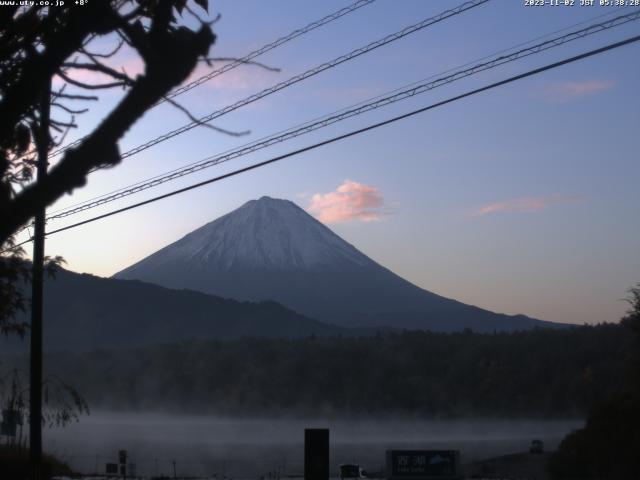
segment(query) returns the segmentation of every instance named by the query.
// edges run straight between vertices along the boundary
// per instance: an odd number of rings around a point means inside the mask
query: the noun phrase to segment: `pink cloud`
[[[481,216],[489,214],[504,212],[522,213],[535,212],[546,209],[556,204],[575,203],[581,201],[581,197],[563,195],[558,194],[541,197],[526,197],[504,201],[491,203],[480,208],[473,212],[473,216]]]
[[[334,192],[313,194],[308,210],[320,221],[324,223],[334,223],[352,221],[370,221],[377,220],[382,216],[383,198],[380,192],[377,188],[357,182],[346,180]]]
[[[611,89],[616,84],[610,80],[589,80],[580,82],[571,81],[553,84],[546,87],[544,91],[544,95],[548,100],[564,102],[582,96],[592,95]]]

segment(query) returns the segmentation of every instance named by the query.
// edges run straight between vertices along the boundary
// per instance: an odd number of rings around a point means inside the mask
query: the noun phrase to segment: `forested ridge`
[[[212,341],[192,341],[137,349],[53,354],[45,358],[51,372],[72,384],[85,396],[93,409],[112,408],[123,410],[160,410],[240,415],[415,415],[428,417],[461,416],[507,416],[560,417],[585,415],[590,406],[622,388],[627,372],[625,365],[631,346],[627,329],[622,325],[604,324],[597,326],[584,326],[563,330],[536,330],[511,333],[479,334],[468,332],[451,334],[411,331],[356,338],[346,337],[291,339],[266,339],[250,338],[228,342]]]

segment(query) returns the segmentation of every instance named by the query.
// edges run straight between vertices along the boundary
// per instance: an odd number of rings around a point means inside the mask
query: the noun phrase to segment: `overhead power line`
[[[209,157],[192,164],[135,184],[99,198],[60,211],[49,216],[48,220],[59,219],[106,204],[176,179],[234,159],[273,145],[319,129],[338,122],[417,95],[461,79],[564,44],[584,37],[640,19],[640,9],[629,14],[620,16],[537,44],[493,59],[436,79],[411,85],[403,90],[397,90],[389,95],[376,97],[374,100],[320,119],[253,142],[227,152]]]
[[[292,40],[320,27],[332,22],[342,17],[376,1],[377,0],[358,0],[350,5],[330,14],[303,27],[295,30],[284,36],[259,48],[240,58],[232,61],[214,70],[183,86],[177,88],[170,92],[163,98],[153,105],[152,108],[164,102],[168,99],[176,97],[212,79],[238,67],[250,63],[256,58]],[[65,151],[78,145],[87,138],[85,136],[58,149],[53,151],[49,154],[49,158],[54,157]]]
[[[536,75],[559,67],[640,41],[640,34],[633,37],[592,50],[557,62],[552,63],[464,93],[401,115],[310,145],[234,171],[170,192],[97,216],[60,228],[47,232],[47,236],[65,231],[121,213],[210,184],[298,155],[366,132],[428,111],[480,93]],[[1,252],[4,253],[33,240],[29,239]]]
[[[300,36],[329,23],[362,7],[372,3],[376,0],[359,0],[352,4],[305,26],[290,33],[270,43],[263,46],[239,59],[210,72],[193,81],[170,92],[166,97],[173,98],[194,88],[224,73],[253,60],[259,56],[272,50]],[[164,99],[157,103],[164,103]]]
[[[387,36],[306,71],[225,107],[210,113],[194,121],[168,132],[145,143],[137,146],[121,154],[122,159],[132,156],[140,152],[224,115],[318,74],[329,69],[351,60],[385,45],[391,43],[430,26],[488,2],[490,0],[470,0],[452,9],[447,10],[435,16],[430,17]],[[56,155],[65,151],[75,145],[71,144],[54,152]],[[91,171],[99,170],[97,168]]]
[[[377,99],[394,94],[438,77],[495,57],[499,56],[558,34],[589,23],[602,18],[611,16],[630,8],[622,7],[581,21],[512,46],[492,53],[438,73],[395,89],[345,107],[331,113],[320,116],[308,121],[248,143],[236,148],[221,152],[217,156],[224,155],[253,144],[296,129],[365,104]],[[53,214],[64,211],[102,199],[143,184],[208,161],[215,156],[211,156],[168,171],[113,190],[49,212]]]

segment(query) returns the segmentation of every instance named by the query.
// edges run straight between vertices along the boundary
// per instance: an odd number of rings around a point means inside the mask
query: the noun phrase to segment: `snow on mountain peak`
[[[279,270],[291,270],[303,268],[329,268],[342,265],[346,262],[362,266],[369,264],[371,260],[291,201],[264,196],[259,199],[249,201],[237,209],[195,230],[176,242],[160,250],[143,261],[147,266],[156,262],[180,261],[199,269],[210,267],[223,270],[235,268]]]

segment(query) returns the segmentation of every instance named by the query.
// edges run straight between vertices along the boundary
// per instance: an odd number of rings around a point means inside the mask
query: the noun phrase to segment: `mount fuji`
[[[237,209],[203,226],[116,274],[117,279],[140,280],[175,289],[190,289],[233,299],[254,301],[273,300],[304,315],[321,321],[348,327],[389,327],[451,332],[468,328],[480,332],[521,330],[536,327],[551,327],[559,325],[520,315],[514,316],[496,313],[440,296],[416,286],[390,271],[356,249],[291,201],[263,197],[248,202]]]

